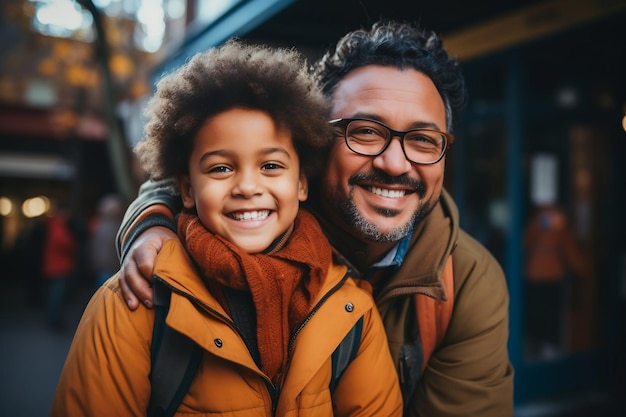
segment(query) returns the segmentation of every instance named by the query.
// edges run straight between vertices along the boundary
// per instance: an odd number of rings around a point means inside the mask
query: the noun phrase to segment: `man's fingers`
[[[138,246],[133,252],[133,258],[139,274],[143,277],[144,280],[151,280],[152,278],[155,259],[157,255],[158,250],[154,248],[150,245],[146,243],[144,246]]]
[[[153,295],[151,283],[153,272],[154,261],[156,256],[157,251],[149,247],[136,247],[133,258],[136,269],[136,273],[128,275],[127,282],[130,288],[147,308],[151,308],[153,304]]]
[[[133,274],[130,270],[136,268],[134,263],[129,257],[121,267],[120,272],[121,277],[120,281],[120,285],[123,297],[129,309],[132,311],[136,310],[139,305],[139,301],[134,293],[130,288],[127,283],[128,276]]]
[[[133,310],[137,308],[139,302],[152,309],[154,299],[152,289],[153,270],[157,254],[161,249],[164,241],[171,238],[177,238],[177,235],[167,228],[163,227],[153,227],[143,232],[130,247],[121,269],[121,283],[122,293],[129,308]]]

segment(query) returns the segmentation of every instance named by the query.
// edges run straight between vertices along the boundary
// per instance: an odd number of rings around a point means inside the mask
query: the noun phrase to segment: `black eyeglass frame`
[[[412,129],[405,131],[401,131],[393,129],[381,122],[376,120],[364,118],[339,118],[328,121],[328,123],[343,129],[343,137],[347,147],[353,152],[360,155],[376,157],[385,152],[394,137],[399,137],[402,149],[406,159],[413,163],[423,165],[431,165],[440,162],[446,154],[450,146],[454,141],[454,135],[436,130],[432,129]],[[356,151],[351,147],[350,147],[347,135],[347,128],[350,123],[356,121],[365,121],[374,123],[383,127],[391,133],[386,143],[378,153],[374,154],[368,154]],[[441,154],[438,159],[432,162],[416,162],[409,158],[404,147],[404,139],[407,134],[416,131],[434,132],[443,136],[445,142],[442,148]]]

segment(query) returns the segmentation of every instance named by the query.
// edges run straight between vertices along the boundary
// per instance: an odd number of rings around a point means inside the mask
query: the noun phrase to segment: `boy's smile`
[[[237,221],[257,221],[266,219],[270,214],[270,210],[256,210],[252,211],[234,212],[227,215]]]

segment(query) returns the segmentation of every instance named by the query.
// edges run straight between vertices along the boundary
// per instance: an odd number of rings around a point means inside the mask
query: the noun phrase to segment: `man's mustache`
[[[408,187],[414,190],[420,197],[424,197],[426,191],[426,187],[423,182],[409,177],[408,175],[396,176],[391,176],[381,172],[374,172],[367,174],[361,173],[352,175],[348,180],[348,184],[352,186],[361,184],[362,183],[377,183],[387,185],[396,185]]]

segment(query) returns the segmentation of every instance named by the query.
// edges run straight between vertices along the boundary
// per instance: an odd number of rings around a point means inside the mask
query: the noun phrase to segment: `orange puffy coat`
[[[174,287],[166,324],[189,336],[204,349],[203,360],[192,384],[178,410],[178,415],[227,416],[231,417],[264,416],[402,416],[401,393],[382,323],[371,296],[356,286],[352,279],[341,283],[346,270],[343,266],[332,265],[310,318],[294,338],[289,368],[273,411],[268,377],[258,368],[240,336],[233,328],[231,319],[208,291],[192,265],[180,242],[172,240],[166,243],[158,256],[155,271],[157,278]],[[141,307],[132,313],[125,305],[119,285],[119,276],[115,276],[99,289],[87,306],[76,333],[60,378],[53,404],[51,416],[145,416],[150,393],[150,348],[155,311]],[[362,338],[357,356],[347,367],[332,394],[329,389],[332,352],[362,315],[364,319]],[[351,302],[355,308],[349,312],[344,306]]]

